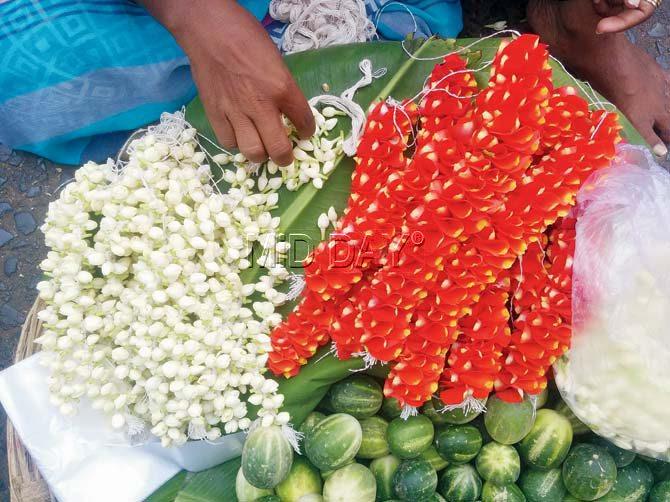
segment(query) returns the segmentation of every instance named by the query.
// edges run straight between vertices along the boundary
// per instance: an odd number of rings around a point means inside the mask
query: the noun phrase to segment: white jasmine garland
[[[288,296],[277,289],[290,275],[281,262],[290,245],[276,240],[280,219],[271,215],[278,202],[278,191],[283,184],[292,191],[309,182],[320,189],[335,158],[341,155],[342,137],[331,140],[321,138],[337,124],[314,109],[319,131],[312,140],[298,140],[294,130],[289,127],[296,161],[285,168],[269,162],[261,166],[252,165],[240,154],[221,153],[210,160],[225,167],[221,178],[230,185],[222,194],[214,185],[206,154],[199,147],[196,132],[178,115],[166,117],[161,124],[129,145],[127,162],[120,168],[111,160],[104,164],[87,163],[76,172],[75,178],[50,205],[42,230],[50,250],[41,267],[47,278],[36,286],[47,307],[38,315],[45,325],[40,342],[51,374],[48,383],[53,404],[65,415],[75,414],[79,399],[85,397],[110,416],[111,426],[138,435],[143,424],[167,446],[184,443],[188,439],[212,439],[250,427],[247,403],[258,406],[261,425],[288,424],[289,414],[279,411],[283,403],[276,381],[266,378],[265,364],[271,347],[269,333],[282,319],[274,309],[285,302]],[[255,242],[265,251],[257,261],[268,267],[253,283],[244,284],[241,274],[252,265],[250,257]],[[248,177],[255,169],[260,173],[256,180]]]

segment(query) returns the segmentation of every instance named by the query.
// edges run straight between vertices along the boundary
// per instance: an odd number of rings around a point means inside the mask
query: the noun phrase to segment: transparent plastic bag
[[[578,194],[576,246],[573,267],[573,340],[569,353],[555,364],[556,381],[566,402],[577,416],[596,432],[620,446],[652,457],[670,460],[670,174],[656,164],[648,150],[637,146],[625,145],[620,148],[613,166],[594,175]]]

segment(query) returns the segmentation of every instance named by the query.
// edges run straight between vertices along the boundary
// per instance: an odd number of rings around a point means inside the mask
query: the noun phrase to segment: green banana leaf
[[[235,494],[235,480],[242,460],[238,457],[213,468],[193,474],[187,484],[182,488],[174,499],[166,498],[165,501],[186,502],[237,501]]]
[[[184,488],[186,484],[195,474],[182,470],[165,483],[149,497],[144,502],[166,502],[175,500],[180,491]],[[239,460],[239,458],[234,460]]]
[[[204,502],[223,501],[238,502],[235,493],[235,479],[241,463],[242,458],[238,457],[212,468],[190,475],[188,481],[176,494],[165,492],[160,494],[156,491],[146,502]],[[166,485],[171,483],[183,473],[179,473],[159,489],[159,493]]]
[[[307,98],[324,93],[324,84],[328,85],[330,94],[338,94],[360,79],[359,61],[366,58],[372,62],[373,70],[383,67],[387,69],[386,75],[356,93],[355,99],[365,110],[372,103],[390,96],[399,100],[415,96],[422,88],[425,80],[440,57],[461,46],[471,45],[475,39],[445,40],[435,38],[427,40],[406,40],[402,45],[398,42],[376,42],[340,46],[286,56],[285,61]],[[306,235],[316,244],[322,239],[316,224],[317,217],[332,205],[340,214],[346,205],[354,165],[352,158],[340,157],[336,163],[336,167],[320,191],[309,184],[295,192],[279,191],[279,205],[274,214],[281,217],[281,232]],[[317,405],[332,384],[364,366],[361,360],[340,361],[324,348],[305,365],[299,375],[290,379],[279,378],[280,391],[285,397],[284,409],[291,414],[293,426],[298,426]],[[179,473],[149,498],[149,502],[198,502],[235,501],[234,492],[235,476],[239,467],[239,459],[234,459],[209,470],[194,474]],[[493,58],[500,42],[499,38],[482,40],[462,55],[467,56],[470,68],[477,68]],[[186,119],[211,141],[216,142],[216,138],[199,99],[197,97],[186,109]],[[624,135],[629,143],[644,144],[643,139],[626,118],[621,116]],[[575,85],[575,80],[553,61],[555,85]],[[475,72],[481,87],[488,82],[489,68]],[[247,273],[246,281],[253,280],[261,271],[253,266]],[[334,133],[347,133],[348,123]],[[297,266],[291,270],[301,274],[301,268]],[[285,306],[285,311],[291,310],[295,304]],[[305,258],[306,249],[296,259]],[[408,57],[408,53],[413,54],[416,59]],[[376,372],[385,370],[377,367]]]

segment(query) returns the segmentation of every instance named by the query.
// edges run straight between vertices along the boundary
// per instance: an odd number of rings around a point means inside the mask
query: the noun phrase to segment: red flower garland
[[[326,344],[332,337],[341,343],[340,357],[347,358],[358,351],[354,342],[349,340],[348,329],[350,318],[346,305],[338,305],[337,301],[348,294],[353,286],[360,282],[370,261],[348,263],[351,257],[359,257],[364,245],[370,245],[370,241],[374,240],[381,222],[376,218],[377,226],[369,225],[369,230],[355,228],[357,212],[376,207],[383,207],[388,198],[382,190],[391,175],[404,167],[408,161],[404,156],[416,117],[416,106],[406,102],[402,107],[379,103],[369,111],[365,130],[358,148],[356,160],[356,170],[353,176],[347,211],[338,224],[338,230],[329,241],[322,242],[307,259],[305,269],[306,291],[305,299],[272,334],[273,351],[269,354],[268,367],[277,375],[294,376],[320,346]]]
[[[500,396],[509,401],[519,401],[524,393],[537,394],[546,387],[547,369],[569,348],[571,333],[571,292],[572,258],[574,254],[575,220],[570,217],[559,221],[550,231],[546,250],[540,245],[534,246],[524,255],[523,268],[519,265],[516,269],[517,292],[516,317],[512,340],[505,354],[505,364],[496,388]]]
[[[340,359],[360,354],[392,365],[383,391],[405,405],[419,406],[438,391],[443,403],[457,406],[470,398],[485,399],[494,389],[503,399],[516,400],[524,393],[536,394],[545,387],[548,368],[569,346],[571,252],[574,238],[574,222],[566,218],[580,186],[593,171],[609,165],[620,130],[615,114],[589,110],[587,103],[569,88],[553,89],[547,50],[535,36],[525,35],[500,47],[494,60],[489,85],[478,94],[474,76],[457,54],[448,55],[432,72],[419,105],[381,103],[372,109],[359,147],[348,209],[330,240],[319,245],[305,269],[307,288],[305,300],[272,335],[273,350],[268,365],[275,374],[294,375],[320,345],[332,340]],[[420,115],[414,155],[406,158],[411,131]],[[344,256],[366,257],[341,267]]]

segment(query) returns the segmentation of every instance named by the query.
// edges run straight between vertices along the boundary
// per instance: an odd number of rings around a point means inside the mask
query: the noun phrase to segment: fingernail
[[[630,5],[635,8],[637,8],[640,4],[640,0],[629,0]]]
[[[664,157],[668,155],[668,150],[667,148],[664,144],[661,143],[657,144],[653,147],[653,152],[656,156],[660,157]]]

